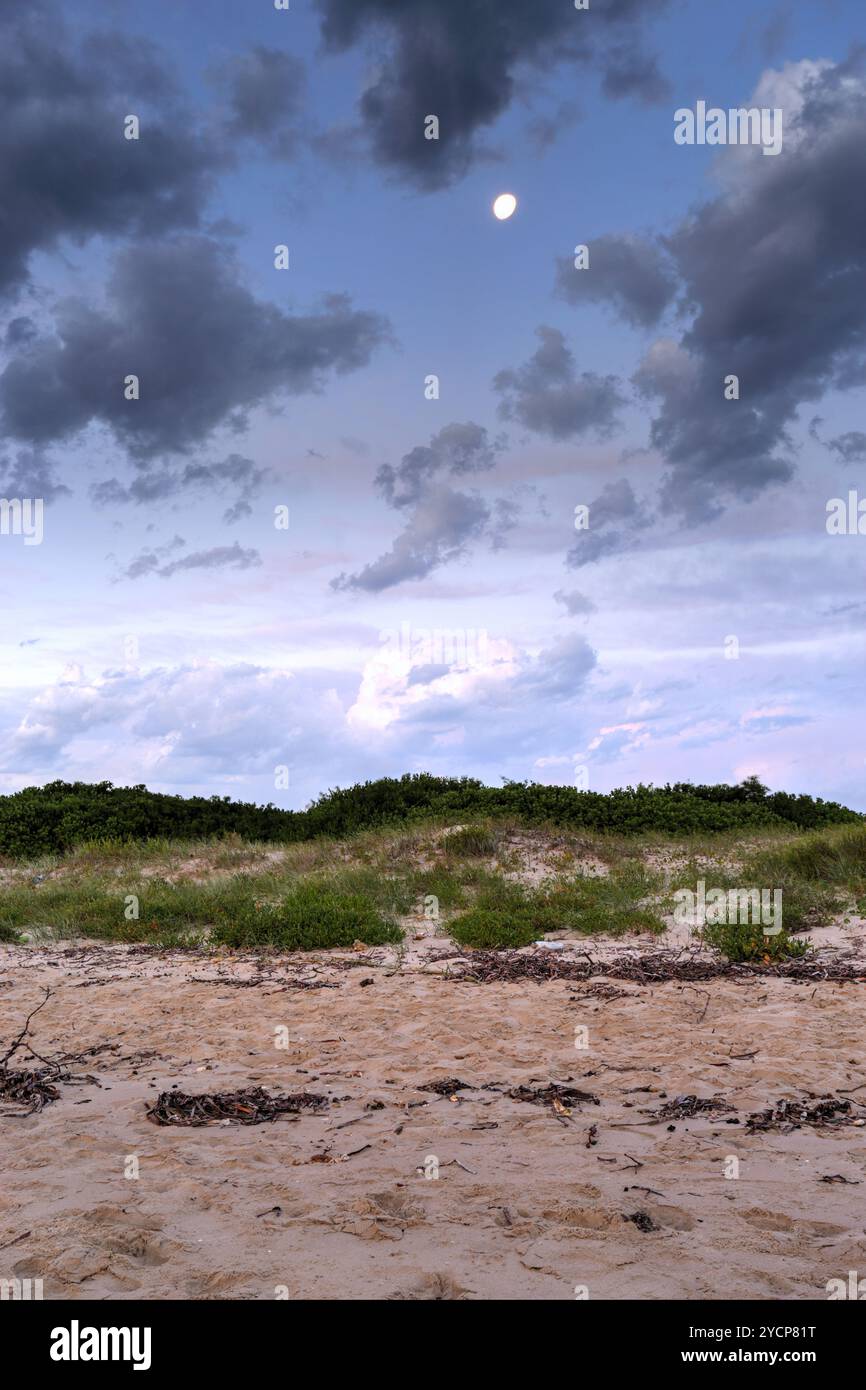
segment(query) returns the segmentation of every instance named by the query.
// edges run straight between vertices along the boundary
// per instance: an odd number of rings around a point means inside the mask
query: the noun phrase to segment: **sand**
[[[115,1047],[79,1069],[96,1082],[62,1086],[62,1098],[29,1118],[1,1117],[0,1278],[42,1278],[45,1299],[571,1299],[585,1291],[593,1299],[824,1298],[826,1281],[866,1267],[866,1128],[747,1134],[745,1118],[784,1097],[846,1091],[866,1118],[863,986],[758,978],[640,987],[618,981],[598,998],[599,982],[472,984],[445,978],[455,947],[433,937],[400,954],[391,949],[308,957],[207,956],[114,946],[2,948],[0,952],[0,1037],[8,1043],[47,985],[55,992],[33,1024],[39,1051],[77,1051],[106,1041]],[[253,1085],[329,1096],[328,1112],[255,1127],[160,1128],[146,1119],[146,1108],[162,1090],[229,1090]],[[599,1098],[565,1113],[508,1098],[508,1088],[567,1082]],[[734,1113],[654,1123],[662,1094],[725,1097]],[[417,1088],[449,1076],[469,1084],[451,1100]],[[299,979],[337,986],[309,991],[286,987]],[[739,1159],[739,1178],[724,1177],[731,1157]],[[576,1027],[587,1029],[586,1049],[575,1048]]]

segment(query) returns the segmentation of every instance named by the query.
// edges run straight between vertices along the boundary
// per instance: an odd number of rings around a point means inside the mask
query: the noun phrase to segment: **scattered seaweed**
[[[148,1107],[146,1117],[155,1124],[191,1127],[221,1125],[254,1125],[286,1118],[295,1119],[304,1111],[322,1112],[328,1105],[327,1097],[308,1093],[271,1096],[260,1086],[231,1092],[219,1092],[191,1095],[175,1090],[160,1093],[154,1104]]]
[[[841,1100],[832,1096],[818,1097],[809,1092],[803,1100],[780,1099],[771,1108],[748,1115],[746,1132],[751,1133],[778,1130],[783,1133],[788,1133],[805,1125],[817,1128],[837,1127],[859,1123],[849,1100]]]
[[[431,1092],[444,1097],[448,1097],[461,1090],[474,1088],[456,1078],[446,1078],[417,1086],[417,1090]]]
[[[702,1114],[715,1115],[732,1112],[735,1108],[722,1097],[700,1098],[694,1095],[681,1095],[665,1103],[657,1113],[658,1119],[679,1119],[692,1118]]]
[[[598,1097],[591,1093],[579,1090],[562,1084],[551,1083],[543,1087],[518,1086],[507,1091],[508,1098],[521,1102],[548,1106],[554,1108],[563,1107],[567,1109],[586,1103],[600,1104]]]

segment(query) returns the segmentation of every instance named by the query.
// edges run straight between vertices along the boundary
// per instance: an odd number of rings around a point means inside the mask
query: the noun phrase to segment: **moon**
[[[517,198],[511,193],[503,193],[496,198],[493,204],[493,210],[495,217],[499,220],[506,220],[512,217],[517,208],[518,202]]]

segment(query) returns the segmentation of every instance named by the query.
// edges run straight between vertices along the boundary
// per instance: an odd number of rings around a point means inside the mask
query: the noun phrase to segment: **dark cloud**
[[[536,332],[542,344],[530,360],[518,368],[502,370],[494,379],[494,388],[502,397],[498,413],[502,418],[517,421],[529,429],[557,440],[563,440],[590,433],[600,437],[610,436],[616,425],[617,413],[624,400],[616,377],[599,375],[593,372],[578,373],[573,355],[560,331],[542,325]]]
[[[431,438],[429,446],[418,446],[405,455],[398,466],[384,465],[376,473],[375,486],[393,509],[410,511],[409,520],[389,551],[354,575],[343,574],[332,582],[333,589],[378,592],[405,581],[424,578],[440,566],[463,555],[470,541],[487,537],[496,548],[502,544],[505,532],[516,523],[517,507],[512,501],[499,499],[491,505],[475,493],[458,492],[443,480],[447,477],[464,477],[493,469],[501,446],[500,441],[490,441],[487,430],[471,422],[449,424]]]
[[[675,295],[677,279],[663,250],[654,239],[642,240],[636,237],[607,235],[593,239],[589,245],[589,266],[585,269],[577,269],[572,258],[563,258],[557,262],[556,292],[569,303],[578,305],[587,301],[609,303],[628,322],[638,327],[649,327],[657,323]]]
[[[176,240],[124,250],[117,258],[102,309],[78,299],[67,300],[56,314],[56,337],[31,343],[11,359],[0,378],[0,404],[7,433],[35,444],[70,438],[93,421],[108,426],[133,457],[143,460],[162,454],[185,452],[202,443],[221,425],[244,428],[248,410],[268,400],[320,390],[328,371],[347,372],[365,365],[389,332],[380,315],[353,309],[346,296],[330,296],[318,313],[290,314],[270,302],[256,299],[242,282],[233,251],[207,237],[183,236]],[[126,400],[123,382],[129,373],[140,377],[140,400]]]
[[[4,337],[4,346],[11,348],[16,347],[31,340],[37,336],[38,332],[36,325],[29,316],[17,316],[11,320],[7,326]]]
[[[377,161],[428,190],[444,186],[463,176],[479,153],[478,136],[510,107],[517,85],[541,84],[545,75],[562,62],[580,66],[586,73],[599,72],[609,96],[636,95],[643,100],[658,100],[665,87],[654,60],[641,52],[634,29],[641,21],[664,8],[668,0],[611,0],[580,13],[566,0],[317,0],[326,47],[338,52],[368,41],[377,61],[360,101],[360,116]],[[431,113],[440,119],[440,139],[425,140],[424,121]]]
[[[641,374],[641,385],[662,402],[652,428],[652,441],[672,466],[662,499],[665,509],[699,520],[715,515],[727,497],[751,498],[765,488],[788,479],[793,471],[788,428],[802,404],[818,399],[829,386],[864,377],[866,343],[866,85],[856,71],[863,63],[855,54],[849,64],[800,71],[801,111],[795,116],[789,99],[785,146],[777,158],[748,158],[757,151],[731,151],[731,182],[722,194],[700,208],[665,241],[685,285],[685,299],[696,313],[681,342],[684,354],[678,370],[660,378],[650,367]],[[731,373],[740,377],[740,401],[725,401],[722,382]]]
[[[749,500],[794,475],[790,429],[802,405],[819,399],[827,389],[862,386],[866,365],[866,49],[858,48],[841,65],[804,63],[765,76],[755,100],[785,108],[785,143],[780,155],[767,159],[758,150],[731,148],[719,163],[721,193],[701,205],[670,234],[647,246],[642,257],[626,252],[621,265],[607,276],[606,296],[638,321],[650,323],[671,297],[666,258],[676,273],[682,310],[691,317],[680,339],[653,343],[632,380],[638,393],[656,406],[649,439],[670,466],[660,493],[661,510],[698,524],[716,518],[731,500]],[[573,297],[595,295],[588,271],[568,273],[560,267],[560,289]],[[570,564],[617,549],[612,535],[599,535],[570,552]],[[839,454],[858,449],[857,432],[839,438]],[[739,400],[725,399],[726,379],[739,379]],[[617,245],[623,238],[602,238],[602,245]],[[815,438],[819,418],[810,427]]]
[[[118,33],[91,34],[76,42],[65,26],[62,11],[54,4],[10,3],[0,4],[0,293],[11,291],[26,280],[30,255],[35,249],[48,250],[64,237],[80,242],[94,235],[152,235],[178,228],[196,228],[215,172],[226,164],[226,153],[191,120],[168,73],[163,54],[147,41]],[[141,129],[139,140],[124,139],[124,119],[131,114],[139,116]]]
[[[225,127],[229,137],[253,139],[272,157],[289,160],[298,153],[300,133],[299,127],[306,87],[306,72],[304,64],[290,53],[257,44],[246,53],[235,56],[217,70],[215,77],[224,94],[226,106]]]

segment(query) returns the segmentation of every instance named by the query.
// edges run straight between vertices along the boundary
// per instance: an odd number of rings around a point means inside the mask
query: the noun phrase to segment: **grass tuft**
[[[401,942],[403,933],[394,923],[385,918],[368,898],[359,893],[345,892],[322,883],[306,882],[298,885],[277,903],[248,902],[228,920],[219,923],[212,934],[211,943],[236,947],[273,946],[292,951],[305,951],[337,947],[351,947],[357,939],[370,946]]]

